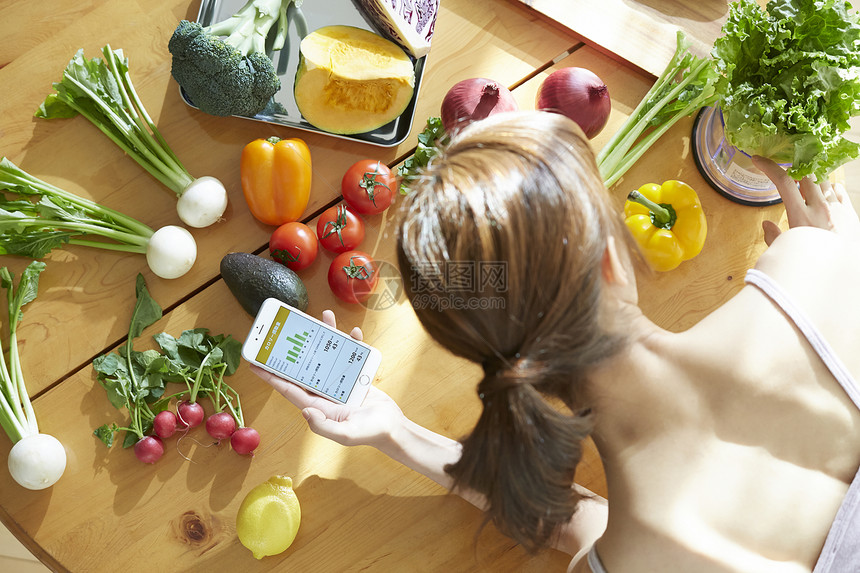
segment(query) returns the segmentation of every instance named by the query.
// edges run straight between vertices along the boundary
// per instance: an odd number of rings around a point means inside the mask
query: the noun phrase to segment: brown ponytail
[[[540,111],[493,115],[462,130],[431,164],[404,203],[405,211],[398,232],[398,257],[406,291],[424,328],[451,352],[483,365],[484,376],[477,388],[484,409],[472,433],[462,441],[462,459],[446,468],[459,488],[472,489],[487,496],[487,518],[530,551],[547,545],[559,526],[572,516],[579,498],[571,487],[583,440],[593,427],[586,380],[592,367],[618,352],[624,342],[608,316],[602,288],[601,262],[610,236],[627,241],[621,218],[609,202],[587,140],[575,123],[561,116]],[[450,267],[473,264],[478,269],[469,285],[458,279]],[[504,269],[504,281],[484,281],[480,268]]]

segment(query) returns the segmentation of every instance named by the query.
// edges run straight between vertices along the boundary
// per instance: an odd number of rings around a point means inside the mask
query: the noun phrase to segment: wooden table
[[[230,382],[240,392],[247,423],[261,431],[262,443],[254,457],[239,457],[226,445],[212,446],[198,427],[179,443],[171,440],[161,461],[148,467],[117,446],[109,450],[91,434],[102,423],[122,420],[95,379],[91,360],[123,343],[134,301],[134,279],[140,271],[166,314],[138,340],[143,349],[152,334],[201,327],[243,339],[252,323],[219,277],[219,261],[228,251],[263,252],[272,229],[252,219],[241,195],[238,158],[243,145],[259,136],[303,137],[313,150],[314,184],[306,218],[313,221],[323,208],[338,202],[340,175],[355,161],[369,156],[395,165],[410,154],[426,117],[438,114],[441,97],[454,82],[469,77],[489,77],[511,86],[522,109],[531,109],[539,82],[556,67],[589,67],[607,83],[614,104],[609,124],[592,142],[598,150],[625,119],[652,82],[650,64],[620,65],[617,40],[601,40],[608,45],[586,45],[582,35],[516,0],[443,0],[410,137],[395,148],[382,148],[245,120],[207,116],[183,104],[171,75],[167,41],[179,18],[196,19],[198,1],[56,0],[48,12],[29,1],[15,0],[0,8],[7,32],[0,40],[0,81],[5,87],[0,116],[0,152],[32,174],[134,216],[154,227],[177,223],[173,197],[84,119],[45,121],[31,117],[78,47],[91,56],[106,43],[126,51],[137,90],[168,142],[193,174],[218,176],[228,187],[230,202],[225,222],[194,232],[200,258],[187,276],[169,281],[152,276],[141,257],[71,247],[49,255],[37,301],[27,308],[19,335],[23,366],[42,431],[60,438],[70,457],[64,477],[48,491],[27,492],[0,471],[0,519],[41,561],[54,571],[237,570],[350,571],[528,571],[563,570],[569,558],[553,550],[532,558],[489,526],[475,539],[483,517],[472,506],[369,448],[344,448],[311,434],[299,413],[242,365]],[[711,230],[703,254],[670,273],[640,278],[643,308],[659,325],[676,330],[687,328],[738,291],[745,271],[764,248],[759,222],[782,217],[782,207],[742,208],[711,191],[695,169],[688,147],[692,119],[678,123],[611,192],[620,207],[628,187],[679,177],[699,189]],[[439,432],[458,438],[469,432],[481,408],[474,390],[479,368],[447,354],[424,334],[405,299],[382,311],[336,302],[324,276],[332,257],[326,252],[301,275],[310,291],[310,314],[333,307],[342,327],[362,326],[367,341],[383,350],[384,363],[376,384],[395,398],[409,417]],[[275,473],[292,476],[304,515],[295,545],[281,555],[256,561],[235,537],[235,514],[246,491]],[[380,260],[394,263],[394,208],[388,214],[368,218],[368,235],[363,246]],[[577,480],[605,495],[600,459],[590,449]],[[29,261],[4,256],[2,263],[18,273]],[[11,443],[0,437],[0,457],[5,458]]]

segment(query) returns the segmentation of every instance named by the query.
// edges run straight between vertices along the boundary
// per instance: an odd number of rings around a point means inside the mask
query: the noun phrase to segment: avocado
[[[220,272],[229,289],[241,305],[250,315],[255,316],[266,298],[275,298],[302,311],[307,310],[308,294],[305,285],[295,272],[280,263],[249,253],[229,253],[222,258],[220,265]]]

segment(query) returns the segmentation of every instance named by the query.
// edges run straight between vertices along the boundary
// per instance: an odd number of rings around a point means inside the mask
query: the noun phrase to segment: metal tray
[[[294,80],[298,64],[298,51],[301,39],[308,32],[329,25],[349,25],[380,33],[372,27],[351,0],[307,0],[296,10],[291,5],[289,35],[283,49],[269,54],[281,80],[281,88],[273,98],[278,110],[267,109],[253,117],[239,116],[247,119],[319,133],[334,137],[386,147],[394,146],[405,140],[411,131],[419,89],[427,56],[414,60],[415,72],[415,85],[412,99],[403,113],[390,123],[371,132],[349,135],[332,134],[315,127],[303,119],[297,107],[293,95]],[[197,22],[204,26],[229,18],[245,4],[246,0],[203,0],[198,15]],[[181,97],[191,107],[196,107],[186,93],[180,88]]]

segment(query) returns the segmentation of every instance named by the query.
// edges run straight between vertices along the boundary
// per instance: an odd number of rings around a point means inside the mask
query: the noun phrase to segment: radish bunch
[[[141,352],[133,350],[133,340],[162,316],[162,308],[150,297],[142,276],[138,276],[136,288],[137,301],[132,316],[127,342],[123,351],[100,356],[92,364],[114,407],[128,409],[130,420],[128,426],[103,425],[94,432],[110,448],[117,431],[125,431],[124,447],[133,447],[137,458],[144,463],[155,463],[164,454],[164,441],[180,430],[185,432],[201,424],[206,414],[199,398],[208,398],[215,410],[205,425],[211,436],[219,441],[230,438],[234,451],[243,454],[251,454],[259,443],[259,435],[255,430],[245,427],[239,395],[223,378],[234,373],[239,363],[241,344],[228,335],[210,335],[205,328],[185,330],[178,339],[164,332],[153,337],[160,349]],[[171,394],[165,394],[170,383],[185,386]],[[175,411],[169,408],[175,403]]]

